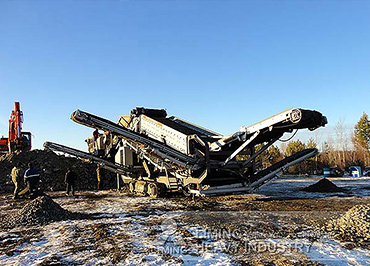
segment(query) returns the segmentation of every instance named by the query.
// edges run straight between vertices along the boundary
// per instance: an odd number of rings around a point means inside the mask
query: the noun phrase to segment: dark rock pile
[[[77,189],[84,190],[91,190],[97,188],[96,169],[96,164],[83,161],[73,157],[67,157],[62,155],[58,155],[51,151],[43,150],[31,150],[33,151],[20,152],[0,157],[0,192],[12,192],[14,188],[10,175],[12,168],[20,162],[22,163],[22,169],[21,174],[23,175],[29,162],[33,162],[35,166],[40,171],[42,182],[41,186],[46,191],[55,191],[64,190],[65,188],[64,180],[66,171],[70,167],[77,173],[78,177],[77,182],[76,180]],[[108,171],[102,169],[101,172],[103,176],[103,189],[110,189],[116,187],[116,175]]]
[[[323,178],[316,183],[302,189],[301,190],[301,191],[310,192],[320,192],[324,193],[337,192],[344,192],[345,190],[336,186],[336,185],[327,179],[325,178]]]
[[[51,197],[46,196],[42,196],[35,199],[27,204],[15,214],[7,218],[3,223],[7,227],[25,226],[39,225],[43,225],[52,222],[65,220],[72,219],[77,219],[82,218],[83,214],[73,213],[68,211],[64,209],[50,198]]]
[[[370,246],[370,204],[365,205],[357,205],[353,207],[349,210],[342,216],[329,222],[324,228],[326,231],[333,232],[336,237],[337,238],[344,241],[350,241],[355,243],[361,246]]]

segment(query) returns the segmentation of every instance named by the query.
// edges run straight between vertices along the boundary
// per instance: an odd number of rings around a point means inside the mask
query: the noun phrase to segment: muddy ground
[[[142,197],[134,197],[125,192],[118,192],[111,190],[95,192],[78,192],[75,198],[67,197],[61,192],[51,192],[47,193],[54,201],[68,211],[86,214],[82,219],[60,221],[42,225],[2,228],[0,232],[0,264],[5,265],[369,265],[370,257],[370,250],[366,245],[359,246],[355,243],[341,241],[323,229],[327,222],[344,214],[347,210],[356,205],[370,203],[370,178],[332,179],[337,186],[345,188],[345,192],[331,193],[311,193],[299,191],[300,189],[317,181],[319,178],[302,178],[284,177],[252,194],[211,197],[195,199],[174,196],[164,199],[153,199]],[[1,194],[0,213],[1,218],[10,217],[22,208],[30,200],[13,200],[10,194]]]

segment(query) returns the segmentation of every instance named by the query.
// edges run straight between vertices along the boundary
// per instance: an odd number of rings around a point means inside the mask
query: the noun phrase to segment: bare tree
[[[342,120],[339,120],[335,127],[336,143],[336,150],[337,158],[336,162],[337,166],[343,169],[347,166],[348,143],[348,140],[345,128],[344,120],[340,119]]]

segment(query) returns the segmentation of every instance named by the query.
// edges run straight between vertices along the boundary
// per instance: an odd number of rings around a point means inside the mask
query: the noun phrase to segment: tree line
[[[318,147],[318,143],[312,138],[305,142],[298,139],[296,140],[281,144],[280,147],[273,145],[259,156],[256,160],[256,168],[265,168],[287,157],[307,148],[319,148],[320,154],[303,162],[293,166],[288,169],[288,172],[292,174],[311,174],[320,173],[324,167],[337,167],[343,170],[347,170],[351,166],[360,166],[363,168],[370,165],[370,123],[368,115],[364,112],[357,123],[355,125],[352,131],[348,137],[342,120],[335,127],[335,140],[334,142],[331,136]],[[256,150],[260,149],[264,144],[256,146]]]

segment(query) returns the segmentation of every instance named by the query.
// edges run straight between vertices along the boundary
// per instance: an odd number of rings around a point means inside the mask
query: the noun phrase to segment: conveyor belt
[[[86,112],[80,110],[76,110],[76,111],[72,113],[71,118],[74,122],[79,123],[92,128],[96,128],[113,133],[113,134],[127,138],[130,140],[133,140],[149,146],[153,148],[153,152],[158,154],[162,158],[171,160],[172,161],[181,161],[183,167],[192,169],[200,167],[195,165],[199,162],[199,158],[192,156],[188,156],[168,146],[146,136],[141,135],[137,133],[108,120]]]
[[[253,181],[256,181],[253,183],[258,183],[258,181],[271,174],[277,171],[281,171],[279,169],[285,168],[289,166],[294,165],[292,163],[296,164],[297,163],[304,160],[305,159],[312,157],[318,154],[318,150],[315,148],[308,148],[310,149],[305,149],[290,156],[278,162],[267,168],[260,171],[253,176]]]
[[[131,171],[131,168],[120,164],[114,163],[108,161],[90,154],[76,149],[59,144],[51,142],[45,142],[43,145],[45,149],[49,149],[53,151],[66,153],[80,158],[87,159],[91,161],[99,164],[104,168],[113,172],[125,175],[126,174]]]

